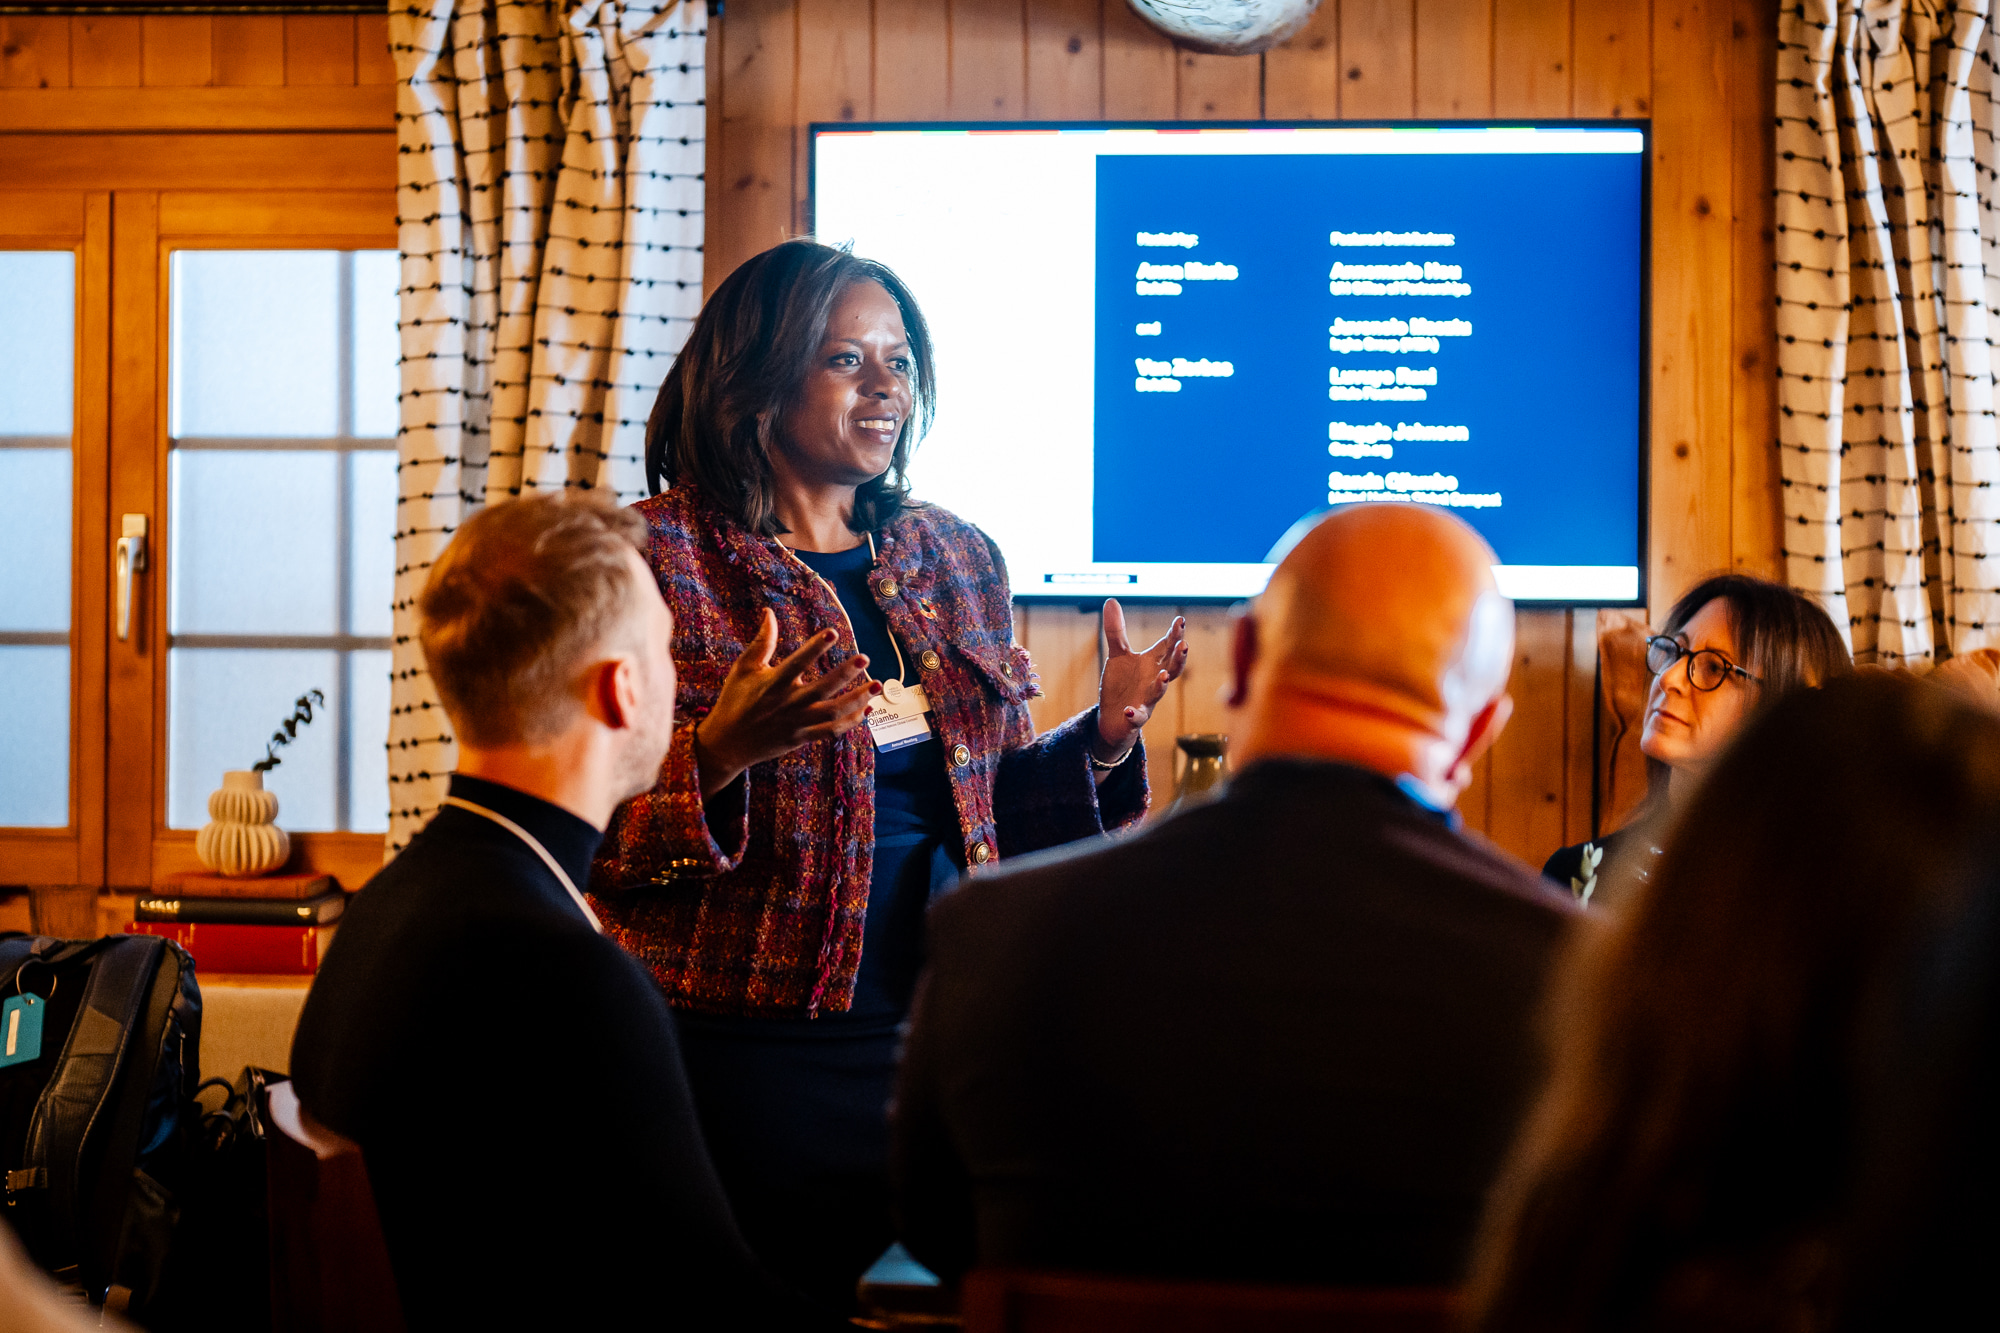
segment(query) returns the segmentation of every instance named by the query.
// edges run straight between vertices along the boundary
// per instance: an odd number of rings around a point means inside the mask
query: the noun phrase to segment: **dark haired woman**
[[[936,400],[929,334],[912,294],[886,267],[801,239],[749,260],[712,294],[660,393],[648,434],[650,559],[674,618],[680,731],[657,788],[620,809],[593,872],[593,897],[609,931],[649,967],[682,1017],[683,1050],[712,1153],[749,1239],[772,1266],[831,1299],[851,1301],[856,1277],[889,1243],[886,1116],[898,1035],[918,973],[924,908],[966,868],[1135,822],[1148,805],[1139,730],[1185,660],[1182,623],[1146,651],[1130,651],[1116,602],[1105,605],[1106,656],[1098,706],[1036,738],[1025,705],[1036,689],[1028,655],[1014,643],[1006,567],[988,537],[944,510],[909,499],[904,472]]]
[[[1588,903],[1604,872],[1617,865],[1625,878],[1644,881],[1659,850],[1654,832],[1669,807],[1678,804],[1754,712],[1799,688],[1815,686],[1852,668],[1849,652],[1833,621],[1816,601],[1787,586],[1741,574],[1724,573],[1700,581],[1673,605],[1659,634],[1648,640],[1647,665],[1652,677],[1639,744],[1653,779],[1650,799],[1622,828],[1598,839],[1556,851],[1542,873]]]
[[[1949,919],[2000,822],[2000,719],[1932,684],[1884,674],[1852,677],[1792,695],[1753,720],[1673,818],[1655,875],[1616,911],[1590,918],[1552,988],[1553,1077],[1496,1189],[1470,1286],[1473,1326],[1487,1333],[1563,1333],[1606,1330],[1818,1330],[1852,1326],[1855,1274],[1877,1266],[1871,1227],[1854,1222],[1884,1202],[1873,1153],[1886,1085],[1909,1071],[1868,1059],[1897,1010],[1940,918]],[[1898,1290],[1880,1327],[1931,1327],[1907,1316]],[[1990,1093],[1991,1065],[1970,1068]],[[1990,1194],[1973,1207],[1989,1218]]]

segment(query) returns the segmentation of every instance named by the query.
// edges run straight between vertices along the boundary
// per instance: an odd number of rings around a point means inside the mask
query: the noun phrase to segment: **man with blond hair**
[[[587,494],[517,500],[484,510],[463,525],[432,570],[420,602],[422,646],[460,752],[444,809],[356,897],[308,997],[292,1050],[292,1075],[309,1116],[361,1144],[408,1324],[414,1328],[748,1328],[797,1326],[797,1309],[744,1246],[705,1152],[681,1064],[673,1017],[644,970],[604,934],[580,890],[615,805],[652,785],[668,746],[675,686],[669,613],[641,556],[646,529],[637,515]]]
[[[1459,831],[1452,807],[1507,718],[1514,612],[1493,583],[1491,550],[1463,523],[1438,510],[1388,503],[1337,511],[1303,534],[1235,630],[1230,695],[1233,778],[1219,797],[1109,846],[1043,857],[972,881],[931,909],[929,957],[905,1051],[894,1129],[904,1241],[919,1259],[950,1276],[977,1264],[1301,1283],[1439,1286],[1457,1281],[1487,1189],[1539,1076],[1532,1024],[1545,971],[1574,906],[1528,870]]]

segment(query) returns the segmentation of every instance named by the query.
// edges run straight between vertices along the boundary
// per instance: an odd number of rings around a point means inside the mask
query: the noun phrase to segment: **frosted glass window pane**
[[[172,264],[172,433],[176,438],[212,436],[327,437],[338,433],[339,323],[339,255],[332,251],[177,251]]]
[[[0,757],[0,827],[66,827],[69,822],[69,770],[70,672],[69,649],[58,646],[0,646]]]
[[[389,795],[387,776],[387,745],[390,710],[391,653],[387,651],[360,651],[350,655],[349,827],[358,832],[386,832],[388,827]]]
[[[71,437],[73,416],[72,401],[75,284],[73,254],[66,251],[0,252],[0,435]]]
[[[277,794],[280,804],[278,824],[289,831],[323,831],[335,828],[339,690],[337,653],[331,650],[175,649],[170,651],[168,824],[176,828],[198,828],[207,822],[206,802],[226,771],[246,769],[264,757],[267,739],[291,713],[295,699],[314,687],[322,691],[329,706],[280,753],[282,763],[265,775],[265,787]]]
[[[362,438],[388,438],[397,435],[399,416],[400,369],[399,314],[399,254],[394,251],[365,251],[354,254],[354,321],[353,435]]]
[[[350,633],[363,636],[388,636],[393,633],[391,610],[394,591],[394,535],[397,512],[397,458],[393,452],[368,450],[350,454]]]
[[[68,449],[0,448],[0,631],[66,631],[70,625],[72,543],[71,453]]]
[[[172,455],[171,564],[173,633],[328,634],[338,632],[336,599],[338,454],[318,451],[174,450]]]

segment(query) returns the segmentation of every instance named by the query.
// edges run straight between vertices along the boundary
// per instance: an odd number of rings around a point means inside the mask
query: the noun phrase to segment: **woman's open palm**
[[[1167,688],[1184,670],[1188,654],[1184,617],[1176,617],[1168,632],[1148,648],[1134,652],[1129,642],[1122,608],[1116,599],[1106,599],[1102,614],[1107,658],[1101,675],[1098,726],[1107,760],[1127,753]]]

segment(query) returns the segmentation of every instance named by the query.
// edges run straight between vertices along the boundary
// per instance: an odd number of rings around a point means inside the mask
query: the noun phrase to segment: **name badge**
[[[887,753],[932,739],[934,734],[930,706],[922,685],[905,685],[897,681],[883,681],[883,692],[873,703],[867,718],[870,733],[879,753]]]

